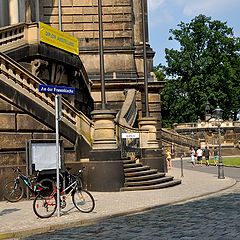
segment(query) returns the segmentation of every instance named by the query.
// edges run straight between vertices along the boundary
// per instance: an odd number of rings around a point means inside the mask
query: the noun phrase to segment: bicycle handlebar
[[[20,168],[19,167],[13,168],[12,166],[12,170],[15,172],[21,172]]]
[[[77,176],[81,175],[81,174],[85,169],[87,167],[81,167],[83,168],[79,169],[78,173],[76,174]],[[73,168],[67,167],[66,170],[69,175],[75,175],[71,173],[70,174],[70,170]]]
[[[77,175],[81,175],[81,173],[85,170],[85,166],[84,168],[83,166],[81,170],[80,168]]]

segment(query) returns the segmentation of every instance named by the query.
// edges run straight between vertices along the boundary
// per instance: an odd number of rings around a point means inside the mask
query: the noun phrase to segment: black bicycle
[[[38,171],[37,176],[32,176],[32,177],[25,175],[21,172],[20,168],[16,167],[18,168],[12,168],[14,172],[15,176],[16,175],[14,179],[9,181],[5,184],[4,191],[4,197],[7,201],[12,202],[17,202],[21,200],[23,198],[24,194],[24,184],[30,191],[32,194],[37,195],[40,193],[43,195],[49,195],[49,192],[52,192],[54,187],[54,183],[51,179],[45,178],[38,182],[38,177],[39,173]]]
[[[95,207],[95,202],[93,197],[90,192],[82,188],[81,174],[84,168],[83,167],[76,175],[72,174],[68,171],[67,177],[68,179],[68,183],[66,188],[61,188],[60,193],[60,205],[61,209],[65,208],[66,206],[66,199],[71,196],[74,206],[80,211],[84,213],[88,213],[92,212]],[[53,191],[49,196],[37,195],[33,202],[33,210],[36,215],[41,218],[48,218],[52,216],[56,210],[57,208],[57,187],[55,186]]]

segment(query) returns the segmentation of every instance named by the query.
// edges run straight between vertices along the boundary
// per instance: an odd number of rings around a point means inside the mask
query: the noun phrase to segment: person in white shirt
[[[202,166],[202,160],[203,152],[200,146],[197,151],[197,160],[199,164],[200,162],[201,168]]]
[[[193,145],[191,148],[191,159],[192,167],[196,166],[195,165],[195,153],[196,155]]]

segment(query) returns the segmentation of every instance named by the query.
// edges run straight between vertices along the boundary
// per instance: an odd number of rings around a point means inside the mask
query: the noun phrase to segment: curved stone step
[[[140,186],[153,185],[160,184],[166,182],[174,180],[172,176],[166,176],[164,177],[149,180],[141,181],[129,182],[125,182],[124,186],[128,187],[129,185],[129,187],[136,186]]]
[[[161,173],[157,172],[159,173],[149,174],[144,175],[136,176],[125,177],[125,181],[128,182],[141,181],[154,179],[159,178],[165,177],[166,175],[165,173]]]
[[[142,163],[127,163],[129,164],[125,164],[123,165],[124,169],[130,168],[139,167],[143,166]]]
[[[128,160],[123,160],[123,164],[126,164],[135,163],[137,162],[133,159],[126,159]]]
[[[137,167],[124,169],[124,173],[134,172],[138,172],[148,170],[150,170],[150,167],[148,166],[140,166],[142,167]]]
[[[157,169],[151,169],[149,170],[140,171],[134,172],[128,172],[124,173],[125,177],[125,178],[130,177],[134,177],[147,175],[156,174],[158,172]]]
[[[119,190],[121,191],[131,191],[148,190],[160,189],[165,188],[175,186],[179,184],[181,184],[181,180],[176,179],[171,181],[170,181],[154,185],[140,186],[128,187],[124,187]]]

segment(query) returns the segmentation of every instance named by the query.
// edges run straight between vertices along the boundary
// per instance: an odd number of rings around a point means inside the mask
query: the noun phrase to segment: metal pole
[[[61,108],[60,110],[61,102],[61,95],[56,94],[55,97],[55,113],[56,119],[55,117],[56,125],[56,164],[57,186],[57,216],[60,217],[60,187],[59,174],[59,170],[61,159],[61,155],[59,149],[60,151],[59,138],[59,125],[60,115]]]
[[[58,0],[58,12],[59,26],[59,30],[62,31],[62,11],[61,4],[61,0]]]
[[[105,88],[105,84],[104,69],[104,55],[103,38],[103,30],[102,13],[102,0],[98,0],[98,13],[99,31],[99,46],[100,64],[100,71],[101,89],[101,103],[102,109],[105,109],[106,107]]]
[[[221,122],[218,126],[218,130],[219,142],[219,155],[218,170],[218,177],[219,179],[223,179],[225,178],[224,175],[224,166],[222,162],[222,153],[221,138],[221,130],[220,132]]]
[[[60,117],[59,110],[60,96],[56,94],[55,97],[55,116],[56,134],[56,169],[57,187],[57,216],[60,217],[60,194],[59,187],[60,183],[59,182],[59,164],[60,160],[59,143],[59,115]]]
[[[147,60],[146,43],[146,26],[145,15],[146,17],[145,8],[145,0],[143,0],[141,1],[142,5],[142,25],[143,43],[143,53],[144,71],[144,80],[145,98],[145,111],[146,117],[149,117],[149,113],[148,98],[148,81],[147,64]]]
[[[59,187],[60,189],[59,172],[59,165],[61,157],[60,155],[59,146],[59,129],[60,111],[61,111],[60,106],[61,96],[57,94],[55,96],[55,112],[56,130],[56,168],[57,186],[57,216],[60,217],[60,192]],[[59,30],[62,31],[62,17],[61,4],[61,0],[58,0],[58,10],[59,26]]]
[[[36,6],[35,4],[36,12],[36,22],[38,23],[40,21],[40,17],[39,6],[39,0],[36,0]]]

